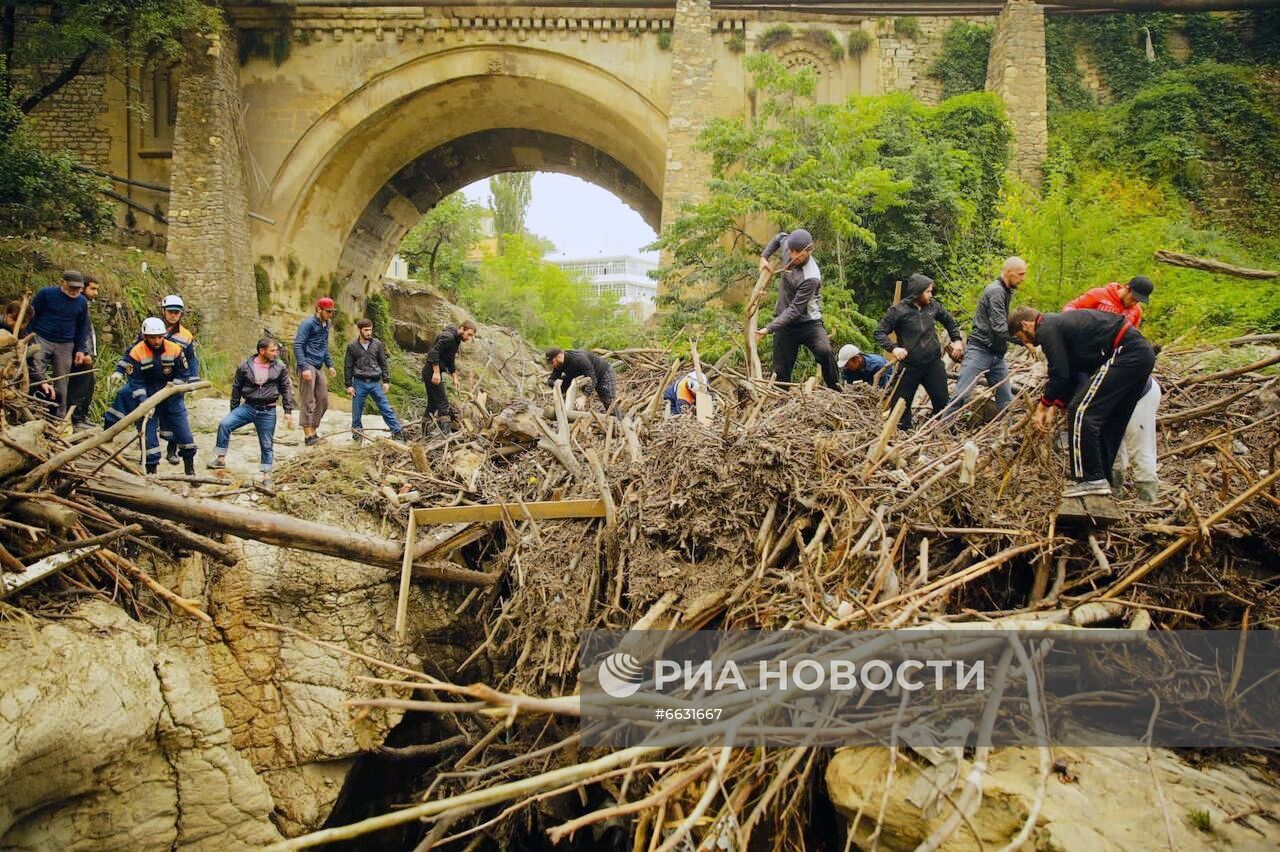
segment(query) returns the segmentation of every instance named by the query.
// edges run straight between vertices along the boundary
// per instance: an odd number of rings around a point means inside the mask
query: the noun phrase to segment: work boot
[[[399,431],[391,433],[391,439],[398,441],[405,441],[406,439],[403,431]]]
[[[176,446],[171,446],[167,449],[166,456],[166,462],[171,465],[175,465],[179,463],[180,459]]]
[[[156,475],[158,471],[158,463],[150,463],[145,466],[147,476]]]
[[[1146,482],[1135,482],[1135,490],[1138,500],[1145,503],[1155,503],[1159,498],[1159,481],[1148,481]]]
[[[195,461],[194,457],[187,457],[183,458],[184,470],[184,474],[188,476],[195,476]]]
[[[318,443],[320,439],[318,435],[313,435],[309,436],[306,436],[304,440],[304,445],[310,447],[308,446],[313,446]]]
[[[216,456],[215,459],[206,464],[206,468],[212,470],[222,470],[226,469],[225,457],[221,456]]]

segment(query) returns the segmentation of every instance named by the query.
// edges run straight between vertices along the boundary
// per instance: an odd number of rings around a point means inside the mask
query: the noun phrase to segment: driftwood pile
[[[575,391],[546,405],[468,400],[465,432],[409,450],[382,442],[364,455],[377,509],[402,520],[412,507],[603,497],[610,509],[602,521],[541,522],[519,516],[464,537],[470,546],[454,554],[470,570],[501,578],[492,588],[474,590],[459,609],[480,614],[487,637],[471,659],[490,658],[494,682],[465,684],[467,669],[443,678],[386,666],[388,698],[350,703],[420,711],[449,720],[424,798],[372,819],[287,841],[279,849],[302,848],[398,827],[419,847],[472,848],[486,838],[509,842],[518,825],[558,840],[623,824],[632,849],[748,848],[754,837],[768,848],[805,848],[810,783],[822,761],[820,749],[633,749],[581,754],[576,722],[579,631],[592,628],[875,628],[1025,623],[1146,629],[1276,628],[1280,611],[1273,561],[1280,548],[1280,508],[1275,378],[1260,371],[1280,361],[1271,355],[1231,370],[1190,372],[1178,365],[1203,362],[1208,351],[1165,352],[1156,370],[1165,392],[1160,431],[1161,499],[1152,506],[1121,498],[1122,519],[1106,528],[1059,529],[1054,518],[1063,481],[1063,452],[1029,424],[1044,368],[1025,352],[1013,356],[1014,408],[990,421],[989,391],[976,393],[957,425],[921,416],[915,432],[899,434],[883,392],[861,384],[840,395],[809,383],[784,388],[721,364],[708,369],[718,400],[713,422],[661,415],[660,390],[689,365],[653,349],[618,352],[621,420],[575,406]],[[314,460],[283,465],[276,480],[299,489],[318,484]],[[577,815],[550,814],[571,793]]]

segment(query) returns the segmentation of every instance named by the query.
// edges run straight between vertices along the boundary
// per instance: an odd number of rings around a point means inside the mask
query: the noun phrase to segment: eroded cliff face
[[[42,623],[19,621],[3,625],[0,643],[0,679],[6,685],[0,703],[0,779],[0,846],[6,849],[119,850],[256,846],[280,838],[270,818],[273,806],[267,786],[232,742],[216,690],[181,651],[161,645],[154,629],[135,621],[112,603],[94,600],[81,604],[65,617]]]
[[[361,654],[420,669],[422,656],[392,640],[396,589],[392,572],[338,559],[242,541],[243,559],[231,568],[196,557],[151,566],[162,583],[202,603],[215,622],[212,627],[182,616],[141,623],[110,602],[88,599],[57,620],[24,619],[0,625],[0,849],[93,849],[250,848],[318,828],[327,818],[356,757],[380,745],[400,719],[400,711],[361,712],[345,704],[350,697],[388,693],[357,678],[388,675],[354,656]],[[436,586],[414,585],[410,629],[426,656],[446,659],[460,594]],[[334,646],[328,648],[267,625],[286,627]],[[330,519],[351,529],[360,519]]]

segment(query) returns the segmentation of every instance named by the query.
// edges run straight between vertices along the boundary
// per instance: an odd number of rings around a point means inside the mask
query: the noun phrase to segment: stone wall
[[[31,115],[36,132],[50,150],[68,150],[79,163],[100,170],[107,170],[109,166],[111,141],[103,126],[103,121],[108,110],[106,62],[100,59],[88,62],[80,74],[39,104]],[[28,83],[34,85],[39,80],[57,73],[57,68],[48,68],[40,75],[24,75]]]
[[[1043,7],[1027,0],[1010,0],[998,17],[989,59],[986,89],[1000,95],[1005,103],[1014,132],[1013,171],[1018,177],[1035,185],[1039,184],[1047,151],[1047,76],[1045,44],[1045,27]]]
[[[261,331],[251,260],[246,177],[237,128],[240,111],[237,52],[234,30],[228,29],[191,47],[179,89],[180,106],[174,140],[167,254],[179,289],[189,304],[197,305],[210,326],[198,329],[204,338],[215,340],[219,349],[231,353],[250,352]]]
[[[900,31],[892,17],[877,20],[874,29],[880,62],[881,91],[886,92],[911,92],[928,104],[939,104],[942,94],[942,81],[929,75],[929,71],[941,52],[943,35],[958,19],[990,25],[995,20],[987,16],[951,16],[947,17],[922,16],[912,18],[919,35],[907,35]]]
[[[663,193],[662,227],[678,215],[681,205],[700,200],[710,178],[710,163],[706,154],[696,151],[694,147],[708,117],[706,106],[712,102],[715,64],[712,58],[713,21],[709,0],[677,0],[671,47],[672,58],[667,137],[667,157]]]

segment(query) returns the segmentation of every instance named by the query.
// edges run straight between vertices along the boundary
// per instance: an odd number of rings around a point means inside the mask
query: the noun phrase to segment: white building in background
[[[397,253],[392,258],[388,267],[385,277],[397,280],[409,280],[409,274],[407,261]]]
[[[640,257],[624,255],[581,258],[560,258],[548,255],[548,260],[567,272],[578,274],[585,277],[596,293],[615,293],[619,302],[637,321],[644,321],[656,311],[657,282],[648,274],[657,269],[657,263]]]

